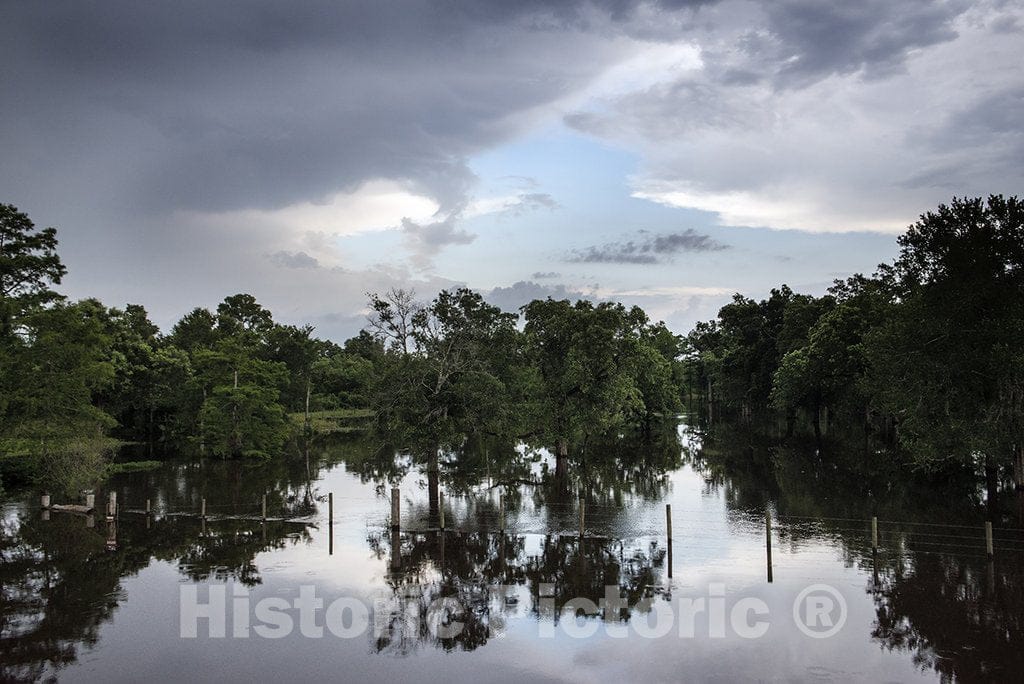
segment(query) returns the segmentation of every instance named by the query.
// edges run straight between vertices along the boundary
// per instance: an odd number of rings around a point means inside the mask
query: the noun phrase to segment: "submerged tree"
[[[1024,438],[1024,355],[1020,341],[1024,332],[1024,205],[1015,197],[992,196],[988,199],[958,199],[925,214],[899,240],[901,252],[894,264],[879,273],[895,301],[882,325],[870,334],[869,347],[873,388],[883,408],[898,416],[901,440],[922,464],[934,464],[950,459],[969,462],[981,455],[992,490],[996,466],[1018,459]]]

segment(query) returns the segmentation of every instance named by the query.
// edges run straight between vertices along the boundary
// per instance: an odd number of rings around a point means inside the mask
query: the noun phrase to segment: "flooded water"
[[[82,681],[436,681],[822,681],[1009,680],[1024,670],[1024,534],[1007,522],[996,526],[993,561],[986,557],[983,525],[974,508],[937,496],[936,513],[877,481],[841,482],[820,455],[778,463],[749,445],[694,443],[685,431],[677,454],[653,467],[594,475],[586,481],[582,538],[577,482],[554,478],[542,453],[510,478],[483,471],[472,477],[441,476],[440,486],[415,468],[376,463],[361,442],[339,445],[285,465],[169,462],[156,471],[120,475],[96,493],[97,515],[40,511],[36,492],[3,503],[0,679]],[[400,488],[401,529],[391,528],[391,486]],[[109,523],[101,512],[109,491],[117,492],[119,515]],[[870,516],[879,513],[879,549],[872,551]],[[669,550],[665,505],[671,505],[672,539]],[[204,498],[208,519],[197,516]]]

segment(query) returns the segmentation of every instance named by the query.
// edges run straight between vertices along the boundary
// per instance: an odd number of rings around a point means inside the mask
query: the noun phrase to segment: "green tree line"
[[[737,294],[712,320],[681,337],[637,308],[610,302],[534,300],[515,313],[502,311],[468,288],[442,291],[430,301],[418,301],[411,290],[369,294],[367,328],[341,345],[314,337],[314,328],[282,325],[250,294],[230,295],[213,310],[194,308],[164,335],[140,305],[109,309],[96,300],[69,302],[54,289],[64,275],[54,228],[38,229],[14,206],[0,205],[0,462],[4,472],[67,481],[98,468],[115,439],[163,445],[177,453],[199,453],[217,457],[271,458],[282,454],[289,437],[311,431],[311,413],[339,409],[371,409],[377,429],[436,478],[441,455],[459,453],[468,441],[495,437],[550,448],[559,474],[614,452],[615,437],[656,435],[689,401],[706,409],[710,419],[784,420],[789,433],[807,424],[820,436],[832,424],[859,425],[897,441],[917,465],[937,470],[950,465],[983,468],[990,482],[1009,472],[1019,487],[1024,479],[1020,444],[1024,441],[1024,240],[1021,204],[1016,198],[959,199],[925,214],[898,239],[899,255],[874,273],[838,281],[822,296],[795,293],[784,284],[760,302]]]
[[[899,255],[870,276],[858,275],[836,282],[824,296],[797,294],[784,284],[760,302],[737,294],[713,321],[698,324],[687,338],[687,375],[689,387],[714,417],[731,417],[753,421],[760,416],[785,416],[789,433],[802,422],[809,423],[819,437],[828,424],[858,425],[896,440],[917,466],[933,470],[954,467],[982,468],[992,490],[996,479],[1008,474],[1018,488],[1024,486],[1024,344],[1024,205],[1016,198],[994,197],[956,200],[924,214],[898,238]]]
[[[71,303],[54,289],[66,272],[57,253],[56,230],[36,228],[28,216],[9,205],[0,205],[0,363],[0,469],[9,476],[68,484],[94,478],[118,440],[160,445],[174,452],[224,457],[270,458],[281,455],[289,438],[311,430],[310,414],[333,409],[373,409],[377,426],[398,446],[418,455],[436,476],[439,452],[453,450],[470,437],[501,435],[558,446],[559,471],[566,471],[571,447],[581,459],[589,442],[612,430],[636,427],[649,432],[654,421],[682,410],[682,339],[660,323],[651,323],[642,310],[611,303],[536,301],[523,308],[522,316],[501,311],[468,288],[442,292],[430,302],[418,302],[412,292],[399,290],[370,295],[368,328],[341,345],[314,337],[314,329],[281,324],[249,293],[229,296],[213,310],[195,308],[163,335],[140,304],[110,309],[93,298]]]

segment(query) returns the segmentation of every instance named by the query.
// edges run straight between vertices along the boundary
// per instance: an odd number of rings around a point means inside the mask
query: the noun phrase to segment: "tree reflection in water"
[[[468,533],[431,531],[425,533],[371,534],[367,542],[380,560],[394,561],[397,541],[400,554],[387,579],[387,591],[382,598],[384,620],[373,633],[373,647],[377,652],[406,656],[426,644],[447,650],[475,650],[503,631],[508,619],[525,611],[536,618],[558,621],[559,616],[546,613],[539,594],[543,585],[553,585],[554,593],[545,595],[560,610],[570,599],[585,598],[597,605],[605,596],[606,586],[617,586],[625,600],[632,606],[656,592],[657,570],[664,563],[665,549],[657,543],[630,548],[621,540],[549,535],[541,536],[537,553],[527,552],[527,537],[486,531]],[[458,622],[463,626],[454,634],[447,634],[437,626],[449,627]],[[625,608],[617,618],[625,622],[631,617]],[[526,594],[525,605],[520,605],[520,594]]]
[[[723,487],[726,503],[735,510],[761,509],[769,499],[779,513],[778,535],[798,548],[802,542],[825,538],[841,542],[847,564],[875,571],[867,589],[875,603],[876,618],[870,637],[886,649],[905,651],[922,670],[930,669],[946,680],[983,681],[1018,679],[1024,668],[1024,532],[997,528],[996,548],[1006,548],[991,562],[984,557],[981,532],[984,518],[995,513],[999,525],[1012,528],[1020,525],[1016,509],[1024,504],[1021,492],[998,502],[984,502],[972,473],[946,473],[942,478],[914,477],[899,469],[896,455],[858,435],[848,439],[833,438],[820,445],[791,440],[784,446],[732,425],[720,425],[712,433],[700,432],[690,460],[711,488]],[[905,525],[884,525],[882,550],[873,557],[866,532],[858,533],[849,518],[868,520],[873,514],[884,520],[904,521]],[[800,521],[829,517],[847,519],[808,524]]]
[[[170,517],[146,523],[142,516],[124,516],[116,523],[107,523],[99,518],[91,529],[83,516],[55,513],[47,521],[35,514],[6,517],[0,537],[0,582],[3,600],[0,604],[0,681],[37,681],[48,668],[58,670],[76,661],[80,648],[96,645],[100,628],[126,597],[121,585],[122,578],[138,573],[155,559],[177,562],[180,573],[192,581],[233,580],[252,586],[261,581],[254,559],[258,553],[308,541],[306,526],[280,522],[220,521],[204,525],[195,518]],[[113,534],[110,525],[116,525],[116,546],[106,543]]]
[[[696,434],[685,451],[670,433],[646,441],[624,438],[590,446],[566,477],[558,477],[537,452],[506,442],[468,441],[459,454],[443,457],[440,476],[418,481],[424,492],[405,505],[407,528],[395,540],[386,530],[368,536],[368,545],[386,572],[382,597],[385,619],[372,634],[372,651],[401,656],[421,649],[472,650],[489,643],[513,616],[546,621],[565,619],[545,607],[547,598],[560,609],[570,599],[585,598],[599,605],[607,585],[617,586],[628,604],[645,609],[643,599],[660,592],[666,551],[662,542],[630,537],[631,505],[659,503],[670,494],[668,476],[684,462],[703,476],[703,495],[721,497],[728,508],[756,517],[767,503],[774,507],[783,552],[812,544],[841,549],[846,566],[863,568],[876,615],[870,634],[850,635],[908,655],[921,667],[949,679],[1007,679],[1024,670],[1024,552],[998,552],[992,566],[972,549],[936,546],[938,538],[919,534],[965,534],[922,525],[944,520],[978,526],[977,552],[981,552],[980,524],[989,511],[967,477],[934,481],[868,472],[867,459],[880,457],[861,437],[845,442],[834,435],[820,448],[792,441],[783,446],[724,425],[713,433]],[[159,517],[148,525],[142,515],[123,514],[117,524],[116,543],[108,549],[108,525],[99,517],[91,529],[82,517],[55,513],[45,522],[30,505],[7,508],[0,537],[0,681],[32,681],[73,664],[83,649],[96,645],[102,628],[125,597],[122,580],[157,560],[172,562],[186,579],[259,583],[258,553],[311,542],[308,525],[258,520],[259,498],[267,491],[271,517],[316,515],[326,494],[315,485],[319,466],[344,461],[347,471],[380,493],[407,475],[418,459],[394,457],[394,449],[368,441],[316,449],[309,469],[304,459],[252,469],[237,463],[169,466],[153,472],[128,474],[115,481],[123,507],[139,509],[150,496],[157,511],[196,510],[204,497],[213,517],[251,517],[201,522],[193,517]],[[871,515],[912,523],[900,529],[884,526],[882,551],[873,559],[865,527],[828,518],[869,519]],[[602,536],[577,537],[577,502],[581,492]],[[1005,517],[997,527],[997,547],[1024,549],[1024,535],[1002,530],[1012,522]],[[451,496],[445,507],[449,531],[438,533],[440,488]],[[497,493],[504,495],[508,534],[498,533]],[[636,607],[611,618],[624,621],[638,618]],[[459,634],[446,635],[437,628],[462,623]],[[452,507],[455,499],[474,500],[473,506]],[[430,615],[434,622],[409,618]]]

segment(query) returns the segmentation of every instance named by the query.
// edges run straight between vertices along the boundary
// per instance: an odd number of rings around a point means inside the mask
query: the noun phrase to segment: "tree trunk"
[[[708,419],[709,425],[713,420],[713,410],[714,404],[711,378],[709,376],[707,383],[707,393],[708,415]]]
[[[310,378],[307,375],[305,405],[305,413],[304,428],[307,435],[310,433],[310,408],[311,386]]]
[[[1014,476],[1015,490],[1018,492],[1024,492],[1024,447],[1019,444],[1013,445],[1014,465]]]
[[[563,478],[567,475],[568,457],[568,446],[567,442],[564,438],[558,439],[556,458],[556,477]]]
[[[204,413],[205,403],[207,399],[207,391],[205,385],[203,388],[203,402],[200,411],[200,455],[205,456],[205,420]]]
[[[816,442],[820,445],[822,434],[821,424],[820,420],[821,414],[821,403],[816,402],[813,414],[812,423]]]
[[[984,470],[987,499],[987,506],[989,510],[989,516],[992,520],[997,513],[998,485],[998,468],[993,464],[990,456],[986,454],[984,462]]]

